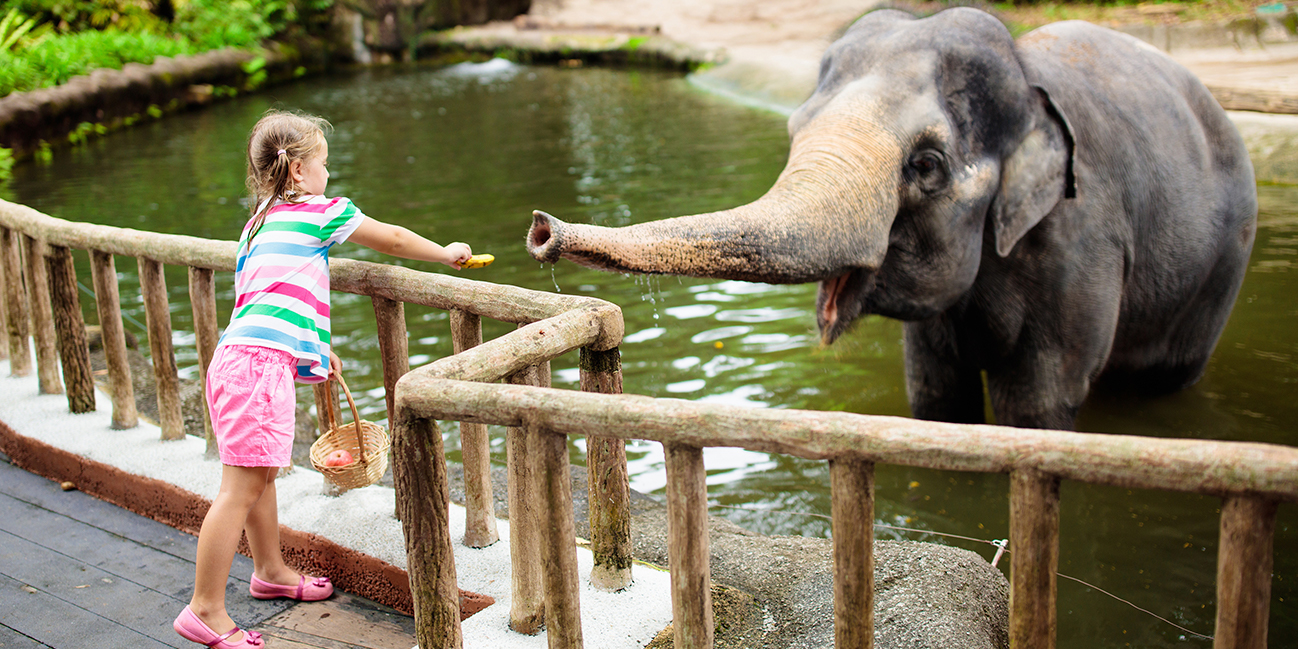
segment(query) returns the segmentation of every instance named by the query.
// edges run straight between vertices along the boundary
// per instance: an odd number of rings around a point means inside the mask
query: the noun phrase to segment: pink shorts
[[[295,431],[296,396],[294,383],[295,359],[289,352],[254,346],[231,345],[218,347],[207,372],[206,396],[221,461],[224,465],[254,467],[284,467],[290,465]]]

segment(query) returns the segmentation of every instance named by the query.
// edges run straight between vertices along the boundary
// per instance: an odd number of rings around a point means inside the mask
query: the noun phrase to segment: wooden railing
[[[201,381],[205,378],[218,338],[214,273],[234,271],[236,244],[53,219],[23,205],[0,201],[0,284],[6,288],[0,303],[0,325],[7,333],[7,345],[1,346],[16,376],[32,372],[30,340],[35,340],[41,393],[64,392],[56,363],[61,362],[69,407],[74,413],[94,410],[96,403],[72,250],[88,250],[108,372],[113,427],[132,428],[138,421],[127,355],[114,258],[118,255],[136,257],[156,381],[160,429],[164,441],[184,437],[164,264],[187,266]],[[330,264],[331,289],[372,297],[390,422],[393,416],[395,384],[409,370],[404,305],[410,303],[449,311],[454,352],[477,348],[482,342],[481,317],[519,325],[522,329],[504,336],[509,349],[518,346],[508,341],[579,329],[587,334],[582,345],[582,390],[621,392],[619,344],[623,333],[620,308],[603,300],[547,293],[366,262],[336,258]],[[588,466],[603,479],[592,482],[591,512],[596,584],[607,590],[618,590],[630,584],[629,495],[624,445],[614,438],[590,440]],[[498,539],[491,489],[489,440],[485,426],[468,422],[461,426],[467,512],[465,543],[473,547],[487,546]],[[534,526],[512,526],[516,570],[513,627],[528,634],[539,631],[544,594],[538,566],[541,541]],[[523,472],[530,464],[516,459],[527,452],[521,430],[510,430],[507,443],[510,459],[509,497],[513,513],[526,511],[534,495],[523,491],[533,477]],[[548,386],[548,362],[573,346],[548,356],[528,355],[522,365],[515,359],[498,359],[498,366],[546,366],[545,373],[529,369],[495,377]],[[315,396],[319,412],[337,408],[337,395],[318,385]],[[407,487],[398,486],[398,501],[413,496]],[[210,453],[214,448],[210,422],[206,422]],[[488,352],[502,348],[500,344],[480,348]]]
[[[1011,647],[1049,649],[1055,642],[1060,480],[1206,494],[1223,497],[1217,576],[1216,648],[1263,649],[1266,641],[1276,504],[1298,500],[1298,449],[1268,444],[1162,439],[933,423],[900,418],[806,411],[757,409],[622,395],[618,346],[623,332],[620,310],[604,301],[550,294],[361,262],[336,259],[330,268],[334,289],[371,296],[376,314],[394,445],[397,506],[403,525],[420,647],[460,647],[459,599],[448,525],[446,460],[436,419],[460,421],[468,508],[465,544],[482,546],[496,539],[484,425],[507,425],[514,629],[533,634],[544,624],[551,648],[582,645],[566,435],[587,435],[595,585],[615,591],[630,582],[631,561],[624,440],[655,440],[665,446],[675,647],[711,647],[713,630],[708,567],[707,503],[702,448],[728,446],[829,461],[832,496],[836,647],[871,647],[873,638],[873,568],[874,466],[879,463],[949,470],[1011,474]],[[70,249],[89,250],[112,387],[115,425],[134,425],[134,412],[124,357],[113,254],[138,257],[156,371],[175,373],[170,346],[170,324],[160,264],[188,266],[201,371],[210,357],[216,330],[212,272],[233,270],[234,244],[59,221],[18,205],[0,202],[0,272],[6,288],[1,312],[13,373],[30,373],[28,338],[34,339],[42,392],[58,391],[55,352],[62,361],[71,410],[94,405]],[[409,371],[402,311],[406,302],[450,310],[455,354]],[[582,392],[548,389],[550,360],[580,348]],[[519,329],[489,342],[481,342],[481,316],[518,324]],[[163,437],[184,434],[163,414]],[[321,408],[336,403],[317,391]],[[546,521],[528,515],[548,511]]]
[[[836,647],[857,648],[872,646],[874,466],[878,463],[937,469],[1011,474],[1011,571],[1010,647],[1047,649],[1055,646],[1060,481],[1065,479],[1097,484],[1217,495],[1223,498],[1218,566],[1216,647],[1265,649],[1276,503],[1298,499],[1298,448],[1264,444],[1167,439],[936,423],[902,418],[809,411],[763,409],[484,383],[499,358],[513,356],[526,363],[529,352],[521,347],[506,355],[486,348],[508,342],[502,339],[411,372],[398,383],[396,424],[398,480],[427,497],[446,492],[436,418],[523,427],[535,452],[537,480],[557,540],[546,547],[547,623],[553,647],[580,647],[572,544],[556,541],[572,528],[570,508],[563,505],[567,473],[566,434],[660,441],[665,449],[675,647],[711,647],[713,631],[709,595],[707,504],[702,447],[727,446],[828,461],[831,475]],[[431,558],[449,555],[449,536],[433,517],[445,504],[418,498],[403,498],[412,583],[423,583],[415,602],[421,648],[459,646],[457,618],[451,614],[455,596],[453,564]],[[547,332],[528,341],[538,356],[562,334]],[[494,370],[517,371],[518,364]]]

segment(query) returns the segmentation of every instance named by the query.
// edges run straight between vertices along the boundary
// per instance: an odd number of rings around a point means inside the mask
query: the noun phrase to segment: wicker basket
[[[333,420],[333,409],[329,407],[323,416],[328,418],[328,429],[310,447],[310,457],[313,467],[331,483],[344,490],[368,486],[379,481],[387,469],[390,441],[385,429],[374,423],[361,420],[349,389],[341,374],[336,377],[343,390],[353,416],[353,423],[340,426]],[[354,459],[352,463],[344,466],[325,466],[324,461],[330,453],[340,449],[350,452]]]

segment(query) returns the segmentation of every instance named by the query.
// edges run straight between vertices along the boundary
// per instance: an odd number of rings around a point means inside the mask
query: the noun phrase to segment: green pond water
[[[742,107],[698,90],[680,75],[662,72],[524,67],[497,61],[488,64],[372,70],[314,79],[126,130],[56,153],[52,164],[21,164],[3,196],[59,218],[210,238],[235,238],[247,216],[243,196],[245,134],[261,113],[274,105],[320,114],[332,121],[329,195],[346,195],[376,219],[402,224],[443,243],[461,239],[497,258],[493,266],[463,276],[539,290],[595,296],[621,305],[628,333],[621,349],[627,393],[776,408],[799,408],[907,416],[899,323],[870,316],[831,348],[819,345],[814,316],[815,285],[783,286],[597,273],[566,263],[545,267],[528,257],[522,245],[532,209],[544,209],[568,221],[617,226],[734,206],[760,196],[781,171],[788,147],[784,116]],[[1081,430],[1146,436],[1298,443],[1298,326],[1298,187],[1261,186],[1260,226],[1246,283],[1205,377],[1190,390],[1153,401],[1109,395],[1092,399],[1081,413]],[[1195,632],[1211,635],[1215,613],[1215,570],[1219,499],[1190,495],[1065,484],[1061,487],[1061,573],[1098,586]],[[938,533],[992,540],[1008,537],[1008,477],[880,466],[877,474],[878,522],[933,532],[921,534],[879,528],[878,537],[919,539],[965,547],[990,559],[995,548]],[[706,450],[712,512],[761,533],[827,536],[831,527],[827,464],[736,449]],[[1060,579],[1059,646],[1071,649],[1106,647],[1208,647],[1212,644],[1074,581]],[[373,310],[365,297],[334,293],[335,342],[365,419],[385,420]],[[1298,522],[1293,505],[1282,505],[1277,525],[1270,635],[1274,648],[1298,635]],[[448,318],[444,312],[407,306],[412,366],[451,354]],[[181,375],[197,377],[184,268],[167,269]],[[662,495],[665,477],[661,448],[653,443],[632,443],[628,449],[634,489]],[[144,338],[134,261],[118,258],[127,328]],[[553,363],[555,387],[577,388],[576,353]],[[227,321],[232,299],[232,279],[218,275],[220,318]],[[334,255],[390,262],[360,246],[343,244]],[[495,461],[504,462],[503,430],[493,430]],[[487,338],[507,333],[511,325],[483,322]],[[444,266],[396,261],[431,272],[457,272]],[[450,425],[448,449],[458,459],[458,437]],[[85,296],[86,321],[96,322],[92,299]],[[582,440],[573,440],[573,461],[582,462]],[[84,255],[78,270],[90,285]]]

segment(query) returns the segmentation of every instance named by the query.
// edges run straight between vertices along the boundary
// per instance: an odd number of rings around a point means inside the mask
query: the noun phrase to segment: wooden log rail
[[[0,201],[0,279],[23,275],[22,254],[27,252],[27,279],[49,289],[24,289],[22,282],[7,281],[0,302],[0,330],[5,330],[14,373],[29,373],[28,322],[34,322],[38,369],[45,391],[47,372],[57,377],[52,350],[55,330],[68,400],[75,413],[95,408],[72,250],[88,250],[113,399],[113,427],[130,428],[137,423],[126,351],[114,256],[136,258],[156,376],[163,439],[183,438],[164,265],[186,266],[201,377],[205,377],[217,340],[214,272],[233,272],[237,244],[58,220],[21,205]],[[600,300],[541,292],[360,261],[337,259],[330,263],[331,289],[370,296],[374,306],[389,416],[395,432],[404,429],[393,398],[398,380],[410,370],[403,305],[410,303],[450,311],[454,352],[474,351],[478,363],[485,357],[493,370],[483,372],[449,357],[437,362],[441,375],[480,381],[521,380],[530,385],[549,386],[549,361],[580,348],[582,389],[620,394],[622,383],[618,347],[624,331],[620,308]],[[546,521],[524,522],[524,510],[570,510],[571,486],[566,477],[566,438],[522,427],[517,435],[511,433],[511,501],[518,499],[513,530],[528,539],[515,545],[515,574],[525,576],[532,565],[538,568],[516,593],[515,602],[525,605],[512,619],[516,629],[536,633],[544,621],[551,633],[579,643],[581,631],[577,606],[572,522],[540,529]],[[624,449],[617,438],[606,437],[596,453],[591,518],[599,528],[589,534],[600,546],[596,586],[613,591],[630,584],[629,495]],[[424,492],[429,477],[445,482],[445,461],[439,434],[394,434],[397,515],[406,521],[409,509],[418,504],[420,515],[404,526],[415,563],[451,556],[450,546],[438,546],[438,554],[426,554],[421,524],[445,530],[446,504],[444,491]],[[487,430],[469,421],[462,430],[467,498],[467,546],[480,547],[496,540]],[[458,629],[458,601],[444,610],[434,608],[443,600],[425,598],[420,618],[441,628],[453,618]],[[520,326],[505,342],[482,343],[480,319],[486,317]],[[315,390],[318,412],[336,412],[337,400],[326,385]],[[425,584],[444,584],[444,579],[411,572],[413,591],[426,592]],[[427,502],[440,502],[439,517],[425,518]],[[454,564],[446,559],[438,562],[454,582]],[[565,594],[546,606],[547,591]],[[434,422],[413,423],[436,431]]]
[[[440,440],[434,421],[444,419],[517,427],[536,432],[542,444],[557,447],[565,434],[655,441],[664,444],[668,475],[668,515],[675,643],[677,647],[712,647],[712,630],[706,527],[707,504],[701,448],[727,446],[830,462],[834,538],[836,647],[872,647],[873,573],[872,540],[874,465],[881,463],[944,470],[1008,473],[1011,477],[1011,579],[1010,646],[1046,649],[1055,647],[1060,480],[1222,496],[1215,648],[1265,648],[1276,503],[1298,501],[1298,448],[1267,444],[1168,439],[937,423],[903,418],[826,412],[764,409],[540,388],[516,382],[501,385],[477,381],[492,373],[517,371],[518,367],[494,368],[501,353],[483,348],[507,345],[518,358],[541,357],[563,346],[581,347],[584,335],[525,333],[525,329],[411,372],[397,384],[398,436]],[[431,616],[441,605],[433,601],[456,594],[453,574],[418,557],[436,555],[435,547],[449,547],[449,533],[428,523],[442,505],[422,508],[411,502],[406,519],[411,573],[439,570],[437,586],[416,593],[418,638],[423,649],[458,646],[458,619]],[[423,493],[444,493],[439,475],[412,467],[403,474]],[[546,560],[546,616],[560,592],[549,585],[573,577]],[[580,647],[580,634],[565,629],[560,639],[551,638],[550,647]],[[540,474],[564,470],[563,462],[540,453]],[[568,508],[551,509],[554,527],[563,527]]]

